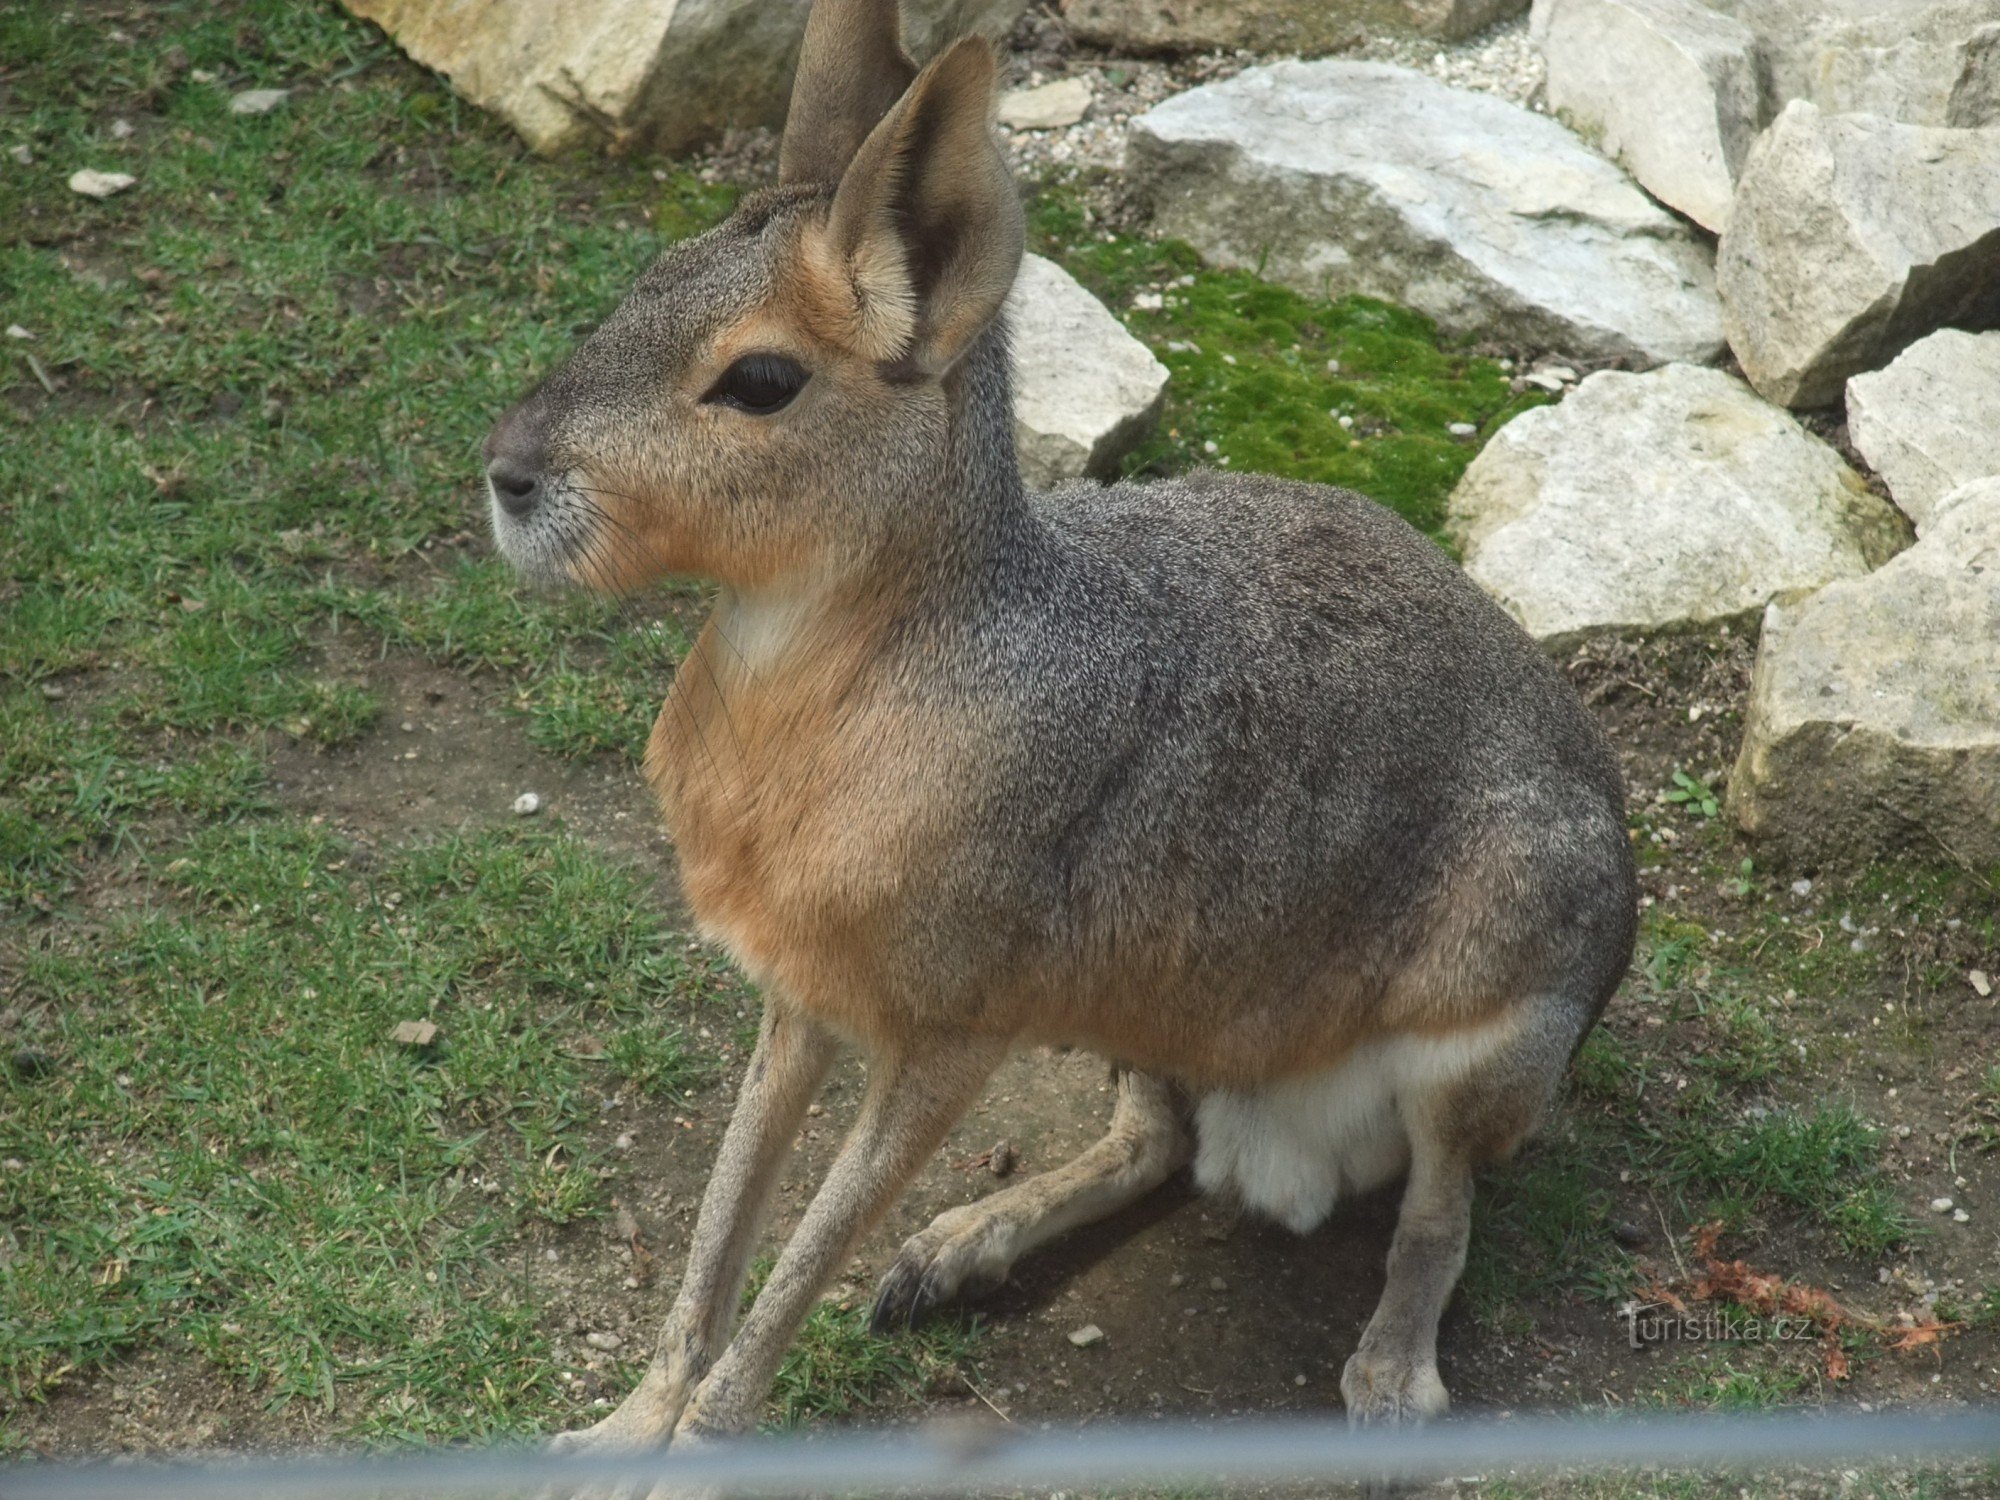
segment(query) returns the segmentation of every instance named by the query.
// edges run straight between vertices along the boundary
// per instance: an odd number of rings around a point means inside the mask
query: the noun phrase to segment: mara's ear
[[[864,141],[839,183],[824,231],[824,248],[853,302],[846,333],[858,353],[929,376],[948,370],[999,311],[1017,274],[1024,247],[1023,215],[1015,187],[991,125],[995,74],[994,54],[985,39],[968,36],[930,64]]]
[[[780,156],[780,182],[835,186],[865,139],[910,84],[917,70],[900,45],[898,0],[815,0],[810,10],[798,60]]]

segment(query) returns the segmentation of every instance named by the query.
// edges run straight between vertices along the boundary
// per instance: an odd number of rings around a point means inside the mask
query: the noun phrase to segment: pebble
[[[1222,1276],[1214,1276],[1209,1279],[1208,1285],[1210,1290],[1216,1292],[1223,1292],[1227,1290],[1227,1282]]]
[[[1103,1330],[1094,1324],[1088,1324],[1071,1331],[1067,1336],[1070,1343],[1079,1348],[1089,1347],[1105,1340],[1106,1336]]]
[[[33,333],[21,325],[17,323],[8,325],[5,331],[8,338],[19,340],[31,340],[35,337]]]
[[[113,139],[121,140],[128,139],[135,133],[135,128],[129,120],[122,118],[114,120],[109,129],[109,133]]]
[[[92,169],[82,169],[73,174],[68,181],[69,188],[78,194],[99,199],[106,199],[128,189],[134,185],[136,178],[129,174],[116,172],[103,172]]]
[[[9,148],[9,154],[13,161],[22,166],[32,166],[35,159],[31,148],[24,143],[15,145]]]
[[[1136,294],[1132,300],[1131,307],[1136,311],[1160,311],[1163,306],[1163,297],[1159,292],[1149,291]]]
[[[290,89],[253,89],[237,93],[231,99],[229,107],[231,113],[237,115],[263,115],[275,109],[289,97]]]
[[[1354,419],[1351,415],[1345,414],[1340,414],[1337,419],[1338,425],[1344,430],[1351,430],[1354,425]]]
[[[1813,882],[1807,878],[1801,878],[1792,882],[1790,888],[1792,894],[1796,897],[1803,898],[1809,895],[1813,888]]]
[[[988,1167],[992,1175],[997,1178],[1004,1178],[1011,1174],[1016,1164],[1017,1158],[1015,1150],[1009,1141],[1004,1139],[999,1141],[992,1147],[988,1157]]]
[[[1968,1223],[1970,1218],[1968,1211],[1962,1208],[1953,1209],[1952,1216],[1954,1222],[1961,1224]]]
[[[1954,1206],[1953,1200],[1947,1196],[1940,1196],[1932,1200],[1930,1205],[1933,1211],[1940,1213],[1950,1212]]]
[[[1470,437],[1476,434],[1477,430],[1476,425],[1468,422],[1455,422],[1448,425],[1448,431],[1452,436],[1461,438]]]
[[[1565,388],[1565,382],[1551,372],[1545,371],[1535,371],[1521,378],[1526,385],[1531,385],[1550,393],[1559,393]]]
[[[1984,970],[1974,969],[1968,972],[1967,977],[1968,982],[1980,998],[1989,998],[1993,993],[1993,985],[1990,977]]]
[[[542,803],[539,795],[533,792],[524,792],[515,798],[512,804],[512,812],[518,816],[532,816],[539,812]]]
[[[1087,77],[1068,77],[1034,87],[1013,89],[1001,96],[997,108],[998,122],[1012,130],[1047,130],[1065,128],[1079,124],[1092,104],[1092,89]]]
[[[620,1335],[606,1331],[594,1331],[586,1334],[584,1342],[590,1347],[599,1351],[610,1352],[621,1348],[624,1341]]]

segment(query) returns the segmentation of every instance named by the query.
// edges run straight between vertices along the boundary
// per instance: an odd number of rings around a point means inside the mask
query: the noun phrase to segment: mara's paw
[[[1340,1384],[1350,1426],[1414,1424],[1442,1415],[1449,1407],[1449,1397],[1433,1363],[1391,1354],[1358,1351],[1347,1361]]]
[[[924,1230],[907,1241],[878,1286],[870,1327],[878,1334],[914,1324],[935,1307],[992,1290],[1004,1281],[1013,1259],[1007,1225],[973,1206],[949,1209]]]

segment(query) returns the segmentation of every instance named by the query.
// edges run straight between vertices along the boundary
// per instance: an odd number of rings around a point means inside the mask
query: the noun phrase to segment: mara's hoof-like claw
[[[925,1260],[911,1256],[906,1248],[879,1283],[870,1321],[870,1332],[880,1337],[911,1327],[945,1299],[930,1279],[930,1267]]]

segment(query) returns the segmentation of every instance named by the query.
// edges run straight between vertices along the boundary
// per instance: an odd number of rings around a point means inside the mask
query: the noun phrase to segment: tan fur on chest
[[[651,733],[645,766],[679,853],[684,891],[704,934],[725,946],[751,975],[858,1039],[896,1024],[882,1013],[884,959],[911,900],[911,872],[938,856],[963,814],[964,725],[945,726],[929,713],[901,704],[868,677],[880,669],[865,631],[788,650],[779,661],[760,660],[752,642],[748,658],[712,620],[686,661]]]

